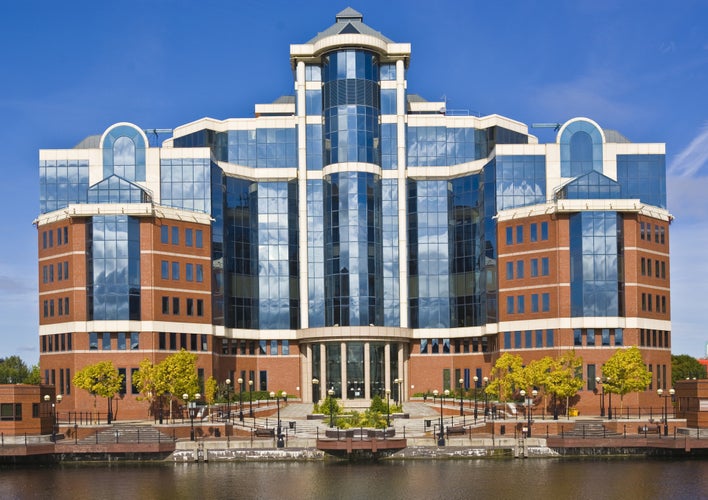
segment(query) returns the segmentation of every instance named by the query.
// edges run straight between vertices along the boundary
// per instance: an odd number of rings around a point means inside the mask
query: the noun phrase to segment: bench
[[[661,429],[660,425],[641,425],[639,426],[638,427],[638,434],[659,434],[661,433]]]
[[[448,435],[464,435],[466,432],[464,426],[449,426],[448,425],[447,430]]]
[[[275,429],[273,428],[256,428],[255,431],[255,436],[258,437],[274,437],[275,435]]]

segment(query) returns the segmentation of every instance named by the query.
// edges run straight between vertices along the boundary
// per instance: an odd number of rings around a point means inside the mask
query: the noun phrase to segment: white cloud
[[[675,156],[668,169],[669,175],[684,177],[689,177],[693,176],[700,171],[702,167],[708,165],[708,122],[702,128],[697,136],[679,153]]]

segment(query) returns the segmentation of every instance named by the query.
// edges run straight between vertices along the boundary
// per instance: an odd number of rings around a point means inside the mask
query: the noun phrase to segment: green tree
[[[0,384],[16,384],[20,383],[31,384],[37,384],[40,382],[39,375],[39,369],[36,365],[31,368],[30,369],[18,355],[13,355],[6,358],[0,358]],[[32,376],[36,367],[36,382]]]
[[[523,377],[524,381],[520,388],[524,388],[530,394],[533,388],[537,388],[544,400],[544,408],[546,405],[547,388],[550,374],[553,368],[554,361],[550,356],[546,356],[540,359],[531,361],[523,370]]]
[[[695,378],[699,379],[703,379],[707,378],[706,371],[706,366],[702,365],[697,359],[684,354],[681,355],[671,355],[672,369],[672,385],[674,385],[676,381]]]
[[[147,400],[150,404],[150,408],[154,410],[156,405],[161,417],[162,413],[162,396],[168,392],[168,388],[164,370],[160,370],[157,365],[154,365],[149,359],[145,358],[140,364],[138,369],[133,376],[133,384],[137,387],[140,394],[136,399],[141,400]]]
[[[607,361],[603,366],[602,372],[604,380],[604,391],[620,395],[620,413],[622,410],[623,398],[625,394],[644,391],[650,385],[652,378],[652,374],[648,371],[642,358],[640,350],[635,346],[617,350]]]
[[[112,399],[122,386],[124,377],[120,374],[111,361],[102,361],[91,365],[87,365],[76,374],[73,379],[73,383],[76,387],[86,390],[95,397],[97,396],[107,398],[108,412],[108,423],[110,424],[112,420]]]
[[[526,382],[524,377],[523,362],[521,356],[504,353],[496,362],[491,371],[490,381],[485,390],[486,393],[497,397],[500,402],[505,402],[512,397],[513,393],[517,387],[522,388]]]
[[[169,356],[157,365],[153,365],[147,358],[141,363],[139,369],[136,373],[136,384],[143,398],[149,400],[152,404],[157,401],[158,405],[162,409],[162,399],[163,395],[169,395],[169,414],[172,419],[173,401],[176,399],[181,401],[184,393],[192,397],[199,391],[199,383],[196,365],[197,355],[183,350]]]
[[[204,396],[205,402],[210,405],[214,403],[218,387],[218,384],[216,380],[212,375],[205,381]]]
[[[582,387],[583,383],[581,375],[582,363],[582,358],[576,355],[575,350],[566,352],[558,358],[554,360],[550,368],[546,381],[546,390],[554,397],[554,417],[557,416],[557,405],[558,399],[565,399],[566,412],[569,407],[569,399],[577,394]]]

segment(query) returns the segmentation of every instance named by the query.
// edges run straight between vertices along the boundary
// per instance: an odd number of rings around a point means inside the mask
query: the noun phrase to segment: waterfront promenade
[[[211,415],[194,421],[195,441],[189,439],[192,423],[189,419],[159,424],[153,421],[114,422],[112,426],[60,426],[56,444],[50,440],[50,436],[34,437],[2,438],[0,445],[0,458],[6,462],[42,456],[59,456],[63,459],[171,459],[181,461],[258,459],[269,460],[322,459],[322,442],[329,441],[329,448],[347,449],[346,440],[357,440],[357,436],[332,427],[328,418],[312,418],[312,404],[291,402],[279,409],[284,448],[277,448],[277,409],[274,403],[260,407],[252,419],[246,414],[242,423],[235,408],[231,408],[231,417]],[[682,427],[683,422],[669,420],[670,434],[663,435],[662,426],[648,419],[606,420],[598,417],[546,419],[534,417],[531,436],[527,436],[527,420],[522,414],[493,420],[479,412],[476,422],[472,411],[459,415],[459,406],[447,405],[443,408],[444,447],[439,445],[440,414],[439,407],[423,400],[404,403],[404,414],[391,416],[390,421],[393,431],[379,437],[381,441],[394,439],[405,440],[405,448],[399,451],[390,443],[372,444],[376,450],[391,448],[393,458],[425,458],[503,456],[515,457],[599,454],[648,454],[665,452],[669,454],[694,454],[708,451],[708,429],[702,434]],[[369,439],[359,432],[358,439],[363,442]]]

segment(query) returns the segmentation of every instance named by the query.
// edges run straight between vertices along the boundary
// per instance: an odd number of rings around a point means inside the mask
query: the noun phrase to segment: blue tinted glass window
[[[513,228],[511,227],[507,227],[506,230],[506,244],[508,245],[512,245],[513,243]]]
[[[541,240],[544,241],[548,240],[548,222],[541,222]]]
[[[208,213],[211,211],[211,200],[210,177],[211,161],[207,158],[162,158],[160,165],[160,179],[161,203],[167,206]]]
[[[391,81],[396,80],[396,67],[395,63],[380,64],[380,81]]]
[[[541,260],[541,275],[544,276],[548,276],[550,271],[549,258],[544,256]]]
[[[203,265],[201,264],[197,264],[196,267],[196,281],[199,282],[203,282]]]
[[[587,316],[616,316],[621,315],[620,305],[624,303],[620,295],[620,257],[617,250],[622,247],[622,217],[615,212],[584,212],[570,216],[571,291],[571,315],[576,317]]]
[[[524,277],[524,261],[520,260],[521,261],[517,261],[516,271],[517,279],[523,279]]]
[[[161,243],[164,244],[168,244],[169,242],[169,226],[164,225],[162,226],[161,227]]]
[[[541,293],[542,301],[542,311],[547,313],[550,309],[550,294],[548,293],[543,293],[542,295]]]
[[[524,346],[526,348],[531,348],[533,344],[532,343],[532,331],[530,330],[526,330],[524,335],[525,339]]]
[[[582,333],[581,329],[574,329],[573,331],[574,345],[577,346],[582,346]]]
[[[315,90],[306,90],[306,115],[322,115],[322,92],[320,88]]]
[[[381,165],[383,169],[390,170],[398,168],[398,148],[397,125],[394,123],[383,123],[381,126]]]
[[[512,296],[508,296],[507,299],[507,314],[514,314],[514,297]]]
[[[545,157],[538,155],[520,155],[516,156],[497,156],[496,183],[496,193],[497,203],[500,210],[543,203],[546,199],[546,172]]]
[[[146,203],[150,202],[151,198],[145,190],[139,186],[114,175],[113,175],[88,188],[88,203]]]
[[[535,333],[535,348],[539,348],[543,347],[543,331],[541,330],[536,330]]]
[[[172,262],[172,280],[179,280],[180,278],[180,267],[179,262]]]
[[[171,226],[171,241],[172,245],[179,245],[179,227],[175,226]]]
[[[193,264],[191,263],[186,263],[185,266],[185,277],[186,281],[193,281],[194,277],[193,268]]]
[[[617,155],[617,175],[618,181],[621,186],[622,198],[639,199],[645,203],[666,209],[666,168],[664,155]]]
[[[517,297],[517,313],[521,314],[525,313],[525,296],[521,295]]]
[[[553,347],[554,345],[554,331],[550,329],[546,331],[546,347]]]
[[[321,170],[323,165],[323,153],[322,130],[322,124],[306,124],[306,162],[308,170]]]
[[[381,92],[381,114],[396,114],[396,89],[382,89]]]
[[[510,280],[514,279],[514,267],[513,262],[507,262],[506,265],[506,280]]]
[[[562,130],[560,139],[561,165],[561,177],[577,177],[593,170],[602,173],[603,139],[600,130],[590,122],[583,120],[579,120],[571,123]]]
[[[522,347],[522,332],[520,331],[515,331],[514,334],[514,348],[518,349]]]
[[[89,172],[88,160],[49,160],[40,162],[40,213],[45,213],[63,208],[72,203],[84,203],[88,202]]]
[[[530,226],[530,242],[536,242],[538,239],[538,227],[536,223],[531,223]]]
[[[185,244],[188,248],[189,247],[193,246],[193,229],[189,228],[185,228]]]
[[[593,329],[587,329],[586,332],[586,345],[589,346],[594,346],[595,344],[595,330]]]
[[[530,260],[530,276],[533,277],[537,277],[538,275],[538,259],[534,258]]]
[[[165,279],[169,279],[169,265],[168,261],[163,260],[162,262],[161,260],[161,278],[167,280]]]
[[[516,243],[518,244],[523,243],[524,239],[523,233],[523,226],[519,225],[517,226],[516,227]]]
[[[202,230],[197,230],[195,231],[196,241],[196,248],[202,248],[203,246],[203,234]]]
[[[619,328],[616,328],[614,334],[615,332],[615,337],[614,335],[615,341],[615,346],[622,346],[623,344],[623,329]]]
[[[535,313],[540,311],[539,310],[539,305],[538,294],[531,294],[531,312]]]

